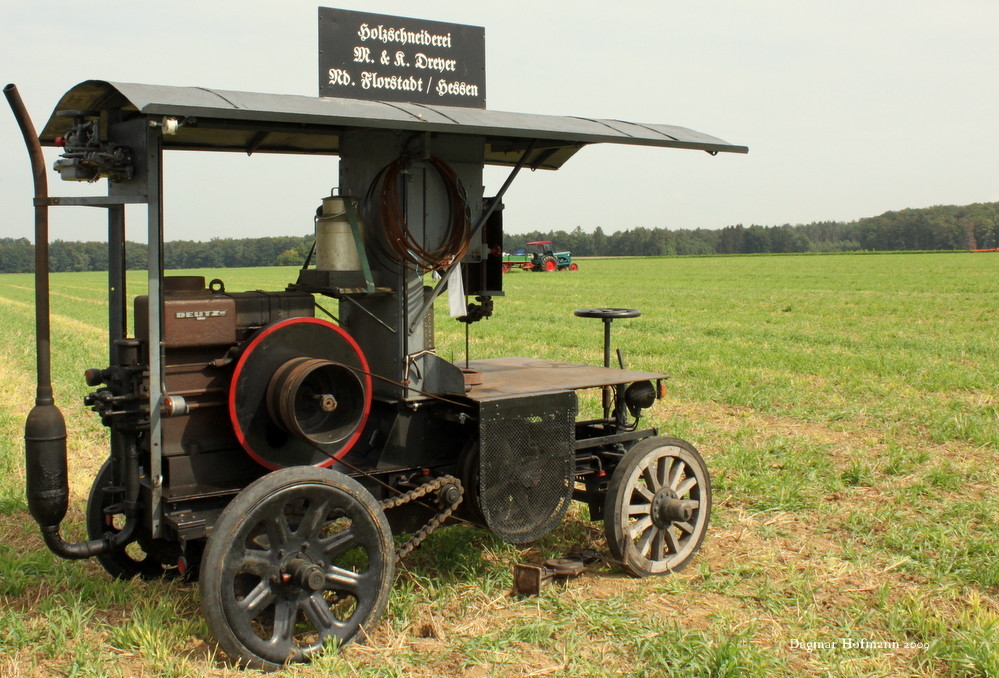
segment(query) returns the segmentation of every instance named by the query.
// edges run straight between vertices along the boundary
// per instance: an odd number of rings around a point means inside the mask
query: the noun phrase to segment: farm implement
[[[4,89],[28,147],[35,184],[37,392],[25,429],[28,506],[49,549],[66,559],[96,558],[109,574],[120,579],[184,575],[199,579],[203,614],[221,649],[241,665],[271,670],[365,635],[386,611],[396,563],[442,526],[469,522],[517,545],[538,539],[559,524],[573,499],[587,503],[592,520],[603,521],[611,554],[629,574],[640,577],[677,571],[691,561],[705,537],[712,503],[708,469],[694,446],[643,424],[643,412],[662,396],[663,373],[610,366],[611,321],[640,322],[632,309],[583,308],[576,315],[604,323],[604,364],[590,365],[527,357],[485,357],[450,363],[435,354],[434,300],[445,293],[459,302],[457,321],[469,324],[488,316],[503,293],[502,198],[521,168],[557,170],[586,144],[618,143],[719,152],[743,152],[747,149],[680,127],[508,113],[453,107],[88,81],[67,90],[38,135],[13,84]],[[223,280],[169,275],[164,271],[164,157],[177,151],[339,155],[338,193],[316,197],[322,206],[302,205],[300,218],[315,225],[317,242],[306,264],[283,290],[228,291]],[[51,385],[48,278],[48,209],[53,206],[102,208],[108,213],[108,361],[79,367],[92,392],[84,401],[109,430],[108,458],[94,478],[85,511],[88,540],[67,543],[59,530],[68,508],[66,428]],[[130,304],[125,275],[125,206],[145,205],[149,290]],[[41,147],[62,149],[54,168],[65,181],[103,182],[104,195],[50,197]],[[602,417],[580,418],[576,393],[590,388],[602,392]],[[508,179],[493,197],[482,194],[485,164],[510,167]],[[225,200],[226,185],[218,182],[200,199]],[[442,274],[434,286],[425,283],[431,270]]]

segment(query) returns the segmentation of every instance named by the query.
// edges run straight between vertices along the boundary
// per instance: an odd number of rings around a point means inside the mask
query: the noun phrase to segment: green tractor
[[[574,271],[579,269],[578,264],[572,262],[571,252],[567,251],[561,252],[554,252],[551,246],[553,241],[534,241],[526,244],[537,247],[536,251],[528,253],[523,250],[518,251],[516,255],[505,255],[502,269],[505,274],[515,267],[538,272],[546,272],[566,270]]]

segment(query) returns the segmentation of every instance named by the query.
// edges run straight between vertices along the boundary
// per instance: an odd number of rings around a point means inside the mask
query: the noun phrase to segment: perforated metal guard
[[[577,406],[575,393],[571,391],[535,396],[488,401],[480,403],[480,502],[482,512],[490,529],[503,539],[512,543],[523,543],[535,540],[551,531],[562,519],[571,501],[575,468],[574,453],[574,428]]]

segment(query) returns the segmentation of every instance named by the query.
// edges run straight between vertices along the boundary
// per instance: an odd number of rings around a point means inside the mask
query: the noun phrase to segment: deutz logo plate
[[[174,317],[177,319],[187,319],[204,320],[208,318],[219,317],[223,317],[227,316],[227,309],[209,309],[207,310],[176,311]]]

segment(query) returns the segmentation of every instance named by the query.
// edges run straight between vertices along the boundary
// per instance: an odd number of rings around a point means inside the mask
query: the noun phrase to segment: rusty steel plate
[[[666,374],[610,368],[572,363],[519,357],[500,358],[469,361],[466,368],[480,373],[481,384],[472,385],[466,396],[475,401],[485,401],[527,395],[531,395],[631,383],[637,381],[669,378]],[[464,360],[458,365],[466,369]]]

